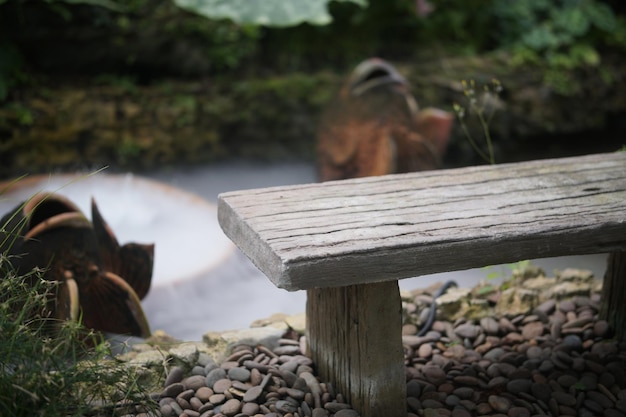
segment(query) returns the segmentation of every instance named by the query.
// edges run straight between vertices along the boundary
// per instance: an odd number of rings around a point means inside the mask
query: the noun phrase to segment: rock
[[[351,408],[349,404],[334,402],[329,402],[325,404],[324,403],[324,408],[330,412],[335,413],[341,410],[345,409],[349,409]]]
[[[445,317],[451,319],[456,318],[459,314],[471,293],[471,289],[465,288],[452,287],[445,291],[447,292],[436,299],[438,317]]]
[[[243,397],[244,402],[250,402],[255,401],[259,398],[263,391],[263,388],[260,386],[255,386],[246,391],[246,392]]]
[[[293,330],[299,333],[304,334],[306,331],[306,313],[300,313],[286,317],[285,321],[288,326]]]
[[[419,349],[418,350],[418,356],[421,358],[429,358],[431,355],[433,350],[431,345],[427,343],[420,345]]]
[[[198,390],[199,388],[207,386],[206,385],[206,377],[203,375],[192,375],[182,380],[183,386],[184,384],[185,389],[190,389],[194,391]]]
[[[530,417],[531,415],[530,411],[527,408],[523,407],[513,407],[508,410],[507,416],[508,414],[508,417]]]
[[[589,296],[591,292],[591,284],[584,282],[575,282],[565,281],[567,282],[562,282],[552,287],[551,292],[551,296],[559,300],[577,295]]]
[[[421,386],[416,380],[412,379],[407,382],[407,396],[410,397],[419,398],[421,393]]]
[[[154,367],[163,367],[164,358],[163,353],[156,350],[149,350],[151,351],[140,352],[135,355],[129,362],[130,364],[147,368]]]
[[[228,374],[229,379],[238,381],[245,382],[249,381],[250,379],[251,372],[247,369],[242,367],[234,367],[229,370],[227,374]]]
[[[528,417],[532,415],[565,415],[626,417],[626,373],[622,359],[626,344],[603,338],[611,335],[608,323],[598,319],[598,297],[577,296],[570,298],[544,301],[524,313],[512,314],[516,307],[500,315],[487,307],[477,326],[475,319],[463,318],[455,324],[446,319],[438,319],[425,337],[416,337],[415,314],[407,316],[402,338],[407,354],[407,408],[411,417],[422,416],[466,417],[473,415],[501,415],[511,417]],[[315,365],[310,358],[301,354],[302,338],[293,334],[286,340],[281,333],[274,348],[251,344],[240,345],[217,365],[199,344],[195,346],[199,352],[198,361],[205,361],[206,365],[172,367],[167,374],[167,387],[161,390],[159,406],[163,416],[186,414],[191,417],[197,414],[234,416],[241,415],[291,416],[297,413],[302,417],[357,417],[357,413],[332,384],[321,381],[314,373]],[[136,351],[126,352],[130,356],[152,351],[141,343]],[[525,279],[532,286],[548,278],[539,276]],[[513,297],[522,297],[530,291],[526,288],[521,291],[512,291]],[[162,351],[161,362],[170,355],[168,351]]]
[[[499,331],[499,327],[498,323],[494,318],[490,317],[485,317],[480,320],[480,325],[486,334],[492,335],[496,335]]]
[[[416,335],[418,331],[417,326],[411,323],[407,324],[404,324],[402,327],[402,335],[405,336],[412,335]]]
[[[195,343],[191,342],[187,343],[183,343],[170,349],[169,352],[170,357],[172,358],[175,364],[179,364],[179,366],[183,366],[190,369],[196,364],[199,356],[199,352],[198,348]]]
[[[232,385],[232,384],[231,380],[230,380],[226,378],[219,380],[215,382],[212,388],[215,393],[218,394],[222,394],[226,392]]]
[[[559,404],[572,407],[572,406],[576,405],[576,398],[570,394],[565,392],[555,391],[553,392],[552,393],[552,398],[554,398],[557,402]]]
[[[466,323],[459,326],[454,329],[454,333],[458,336],[464,338],[475,339],[481,332],[481,327],[470,323]]]
[[[239,411],[241,407],[241,403],[239,400],[235,399],[230,399],[223,404],[220,409],[221,413],[229,417],[235,416]]]
[[[503,413],[507,413],[512,404],[510,400],[505,397],[496,395],[490,395],[488,398],[488,402],[491,407],[496,411]]]
[[[227,375],[225,370],[221,368],[217,368],[207,374],[205,381],[205,385],[210,388],[213,388],[214,384],[219,380],[226,378]]]
[[[356,411],[352,409],[344,409],[340,410],[334,414],[334,417],[359,417],[359,413]]]
[[[243,404],[241,411],[244,415],[252,416],[258,413],[260,409],[259,405],[255,403],[251,402],[246,402],[248,403]]]
[[[521,281],[525,281],[533,278],[545,276],[545,272],[541,267],[528,263],[528,261],[523,261],[517,264],[521,266],[512,271],[512,276],[513,280]]]
[[[175,397],[177,396],[185,390],[184,385],[181,383],[173,383],[166,387],[165,388],[161,394],[164,397]]]
[[[551,277],[539,276],[534,278],[530,278],[526,280],[522,283],[523,288],[534,291],[544,291],[548,290],[553,287],[556,283],[558,279]]]
[[[579,350],[582,346],[582,342],[579,336],[575,335],[568,335],[563,338],[563,340],[562,345],[570,349]]]
[[[200,399],[205,404],[214,393],[212,389],[208,387],[204,386],[206,387],[201,387],[196,390],[195,395],[198,399]]]
[[[216,335],[222,340],[226,342],[224,351],[230,351],[234,346],[242,344],[252,346],[263,345],[271,349],[273,349],[279,346],[278,340],[284,335],[284,329],[279,329],[271,327],[256,327],[258,328],[241,329],[243,330],[229,332],[225,332]],[[203,340],[206,342],[212,342],[216,336],[215,333],[208,333],[203,336]]]
[[[274,313],[270,317],[256,320],[251,323],[249,327],[251,328],[266,327],[271,327],[284,330],[288,330],[288,326],[286,320],[288,316],[283,313]]]
[[[557,274],[559,281],[564,282],[578,282],[591,283],[594,278],[593,272],[589,270],[568,268]]]
[[[446,375],[444,371],[440,367],[431,365],[427,365],[422,369],[425,379],[435,385],[439,385],[446,381]]]
[[[329,413],[326,409],[317,407],[312,410],[312,417],[326,417],[330,414]]]
[[[543,334],[545,329],[544,324],[538,321],[537,321],[526,324],[522,329],[522,337],[527,340],[531,340],[537,338]]]
[[[535,291],[521,288],[512,287],[503,291],[495,307],[495,313],[505,316],[514,316],[530,312],[535,306],[539,304],[539,293]]]
[[[523,392],[525,393],[529,393],[533,382],[529,379],[512,379],[507,383],[506,387],[508,391],[514,394],[518,394]]]
[[[548,315],[553,313],[556,307],[556,302],[554,299],[550,299],[543,302],[538,306],[534,309],[544,314],[544,315]]]
[[[182,381],[184,374],[183,368],[178,366],[173,366],[170,370],[167,376],[164,384],[166,387],[174,383]]]

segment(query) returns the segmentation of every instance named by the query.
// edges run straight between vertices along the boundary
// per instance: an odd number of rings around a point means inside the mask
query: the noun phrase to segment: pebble
[[[429,358],[432,354],[433,349],[431,345],[429,343],[425,343],[421,345],[420,346],[418,350],[418,356],[421,358]]]
[[[183,386],[188,390],[190,389],[194,391],[195,391],[202,387],[205,387],[206,379],[207,378],[203,375],[193,375],[189,377],[188,377],[183,380],[182,381]]]
[[[488,398],[488,402],[491,407],[496,411],[504,413],[508,411],[511,406],[511,401],[507,398],[502,396],[494,395],[490,395]]]
[[[230,417],[236,415],[239,411],[241,407],[241,403],[239,400],[235,399],[230,399],[227,401],[221,406],[220,411],[223,414]]]
[[[496,335],[499,331],[499,327],[498,323],[494,318],[490,317],[485,317],[480,320],[480,325],[486,334],[492,335]]]
[[[224,369],[220,368],[216,368],[209,372],[206,377],[205,383],[207,387],[213,388],[214,385],[218,380],[226,378],[226,372]]]
[[[169,373],[166,378],[164,384],[166,387],[175,383],[181,382],[184,376],[184,372],[182,367],[179,366],[175,366],[171,368]]]
[[[162,394],[162,396],[167,397],[175,397],[181,393],[185,390],[184,385],[181,383],[173,383],[167,386],[166,386]]]
[[[405,346],[407,379],[407,408],[410,417],[444,416],[451,417],[489,416],[506,417],[527,417],[544,415],[626,417],[626,345],[605,338],[613,334],[607,322],[598,318],[598,300],[580,296],[574,300],[546,301],[533,309],[532,314],[509,317],[485,317],[475,320],[464,318],[452,323],[438,319],[426,336],[416,337],[417,326],[409,322],[403,326],[402,339]],[[293,417],[358,417],[359,413],[351,407],[334,385],[320,380],[313,371],[315,367],[310,358],[302,355],[300,346],[306,346],[300,335],[294,334],[279,341],[279,346],[272,349],[262,346],[238,345],[223,364],[216,364],[206,355],[187,371],[182,367],[172,366],[168,371],[164,386],[158,397],[160,416]],[[421,308],[416,308],[412,315],[416,316]]]
[[[567,406],[572,406],[576,405],[576,398],[567,392],[556,391],[552,393],[552,398],[559,404]]]
[[[459,326],[454,329],[454,333],[458,336],[464,338],[474,339],[479,335],[481,331],[481,327],[470,323],[466,323]]]
[[[518,378],[520,379],[513,379],[508,382],[506,386],[508,392],[512,393],[517,394],[524,392],[525,393],[529,393],[533,382],[529,379],[524,379]]]
[[[248,369],[240,367],[234,367],[229,370],[227,374],[229,379],[244,382],[248,381],[250,379],[251,373]]]
[[[213,387],[213,391],[218,394],[222,394],[226,392],[232,385],[232,381],[229,379],[225,378],[219,380],[214,383]]]
[[[340,410],[334,414],[334,417],[359,417],[359,413],[356,411],[352,409],[344,409]]]
[[[522,337],[527,340],[531,340],[536,338],[542,335],[544,331],[544,324],[539,321],[535,321],[527,324],[523,326],[522,331]]]

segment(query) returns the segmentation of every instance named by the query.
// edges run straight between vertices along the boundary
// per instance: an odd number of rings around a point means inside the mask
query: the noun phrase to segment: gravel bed
[[[606,322],[598,318],[599,294],[572,297],[558,301],[547,300],[528,313],[514,316],[496,315],[475,319],[460,318],[454,321],[436,320],[427,335],[417,336],[421,302],[428,301],[428,294],[416,291],[415,302],[404,302],[405,324],[403,328],[408,399],[407,406],[408,416],[442,416],[461,417],[478,416],[519,417],[542,416],[582,416],[626,417],[626,343],[619,343],[612,339],[612,331]],[[170,369],[162,391],[153,395],[159,405],[157,414],[166,417],[259,416],[280,417],[354,417],[358,415],[332,384],[320,380],[315,374],[315,366],[307,356],[305,338],[294,331],[287,331],[274,350],[263,346],[237,345],[226,360],[218,364],[207,355],[201,355],[193,368],[187,371],[177,366]]]

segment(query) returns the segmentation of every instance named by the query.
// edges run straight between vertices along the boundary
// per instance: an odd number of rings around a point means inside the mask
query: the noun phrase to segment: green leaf
[[[497,272],[491,272],[487,274],[487,279],[490,280],[494,280],[500,277],[500,274]]]
[[[582,43],[578,43],[571,46],[570,50],[570,54],[576,62],[585,64],[591,66],[595,66],[599,65],[600,61],[600,56],[596,49],[591,45]]]
[[[536,51],[546,49],[557,48],[560,44],[559,36],[555,34],[550,25],[544,24],[534,28],[529,32],[522,36],[522,43]]]
[[[588,31],[590,22],[585,14],[584,14],[582,9],[577,7],[569,7],[571,8],[559,9],[555,9],[552,14],[553,22],[556,30],[572,35],[576,37],[584,35]]]
[[[249,24],[281,27],[294,26],[305,22],[310,24],[319,25],[329,24],[332,19],[327,9],[327,4],[332,0],[197,0],[174,0],[179,7],[212,19],[230,19],[239,24]],[[334,0],[354,3],[363,7],[367,7],[367,0]]]
[[[583,11],[592,25],[606,32],[613,32],[617,26],[617,19],[612,9],[608,5],[594,1],[591,1],[583,3]]]

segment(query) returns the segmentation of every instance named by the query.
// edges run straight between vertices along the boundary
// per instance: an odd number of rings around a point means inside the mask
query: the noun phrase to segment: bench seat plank
[[[550,256],[613,252],[626,246],[626,152],[577,157],[363,178],[332,182],[229,192],[219,195],[218,216],[223,230],[276,286],[289,290],[342,286],[408,278],[421,275]]]

